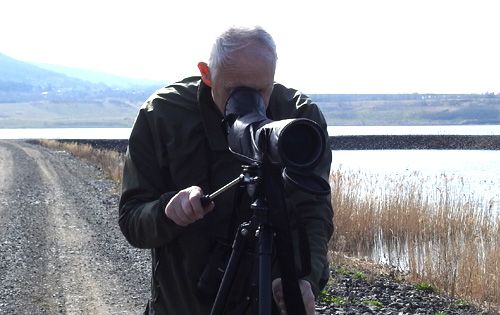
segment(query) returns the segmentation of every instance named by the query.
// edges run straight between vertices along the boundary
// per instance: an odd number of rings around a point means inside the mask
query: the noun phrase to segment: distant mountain
[[[130,101],[143,101],[155,90],[164,85],[158,82],[149,82],[126,79],[73,69],[55,66],[50,69],[46,66],[44,67],[17,60],[0,53],[0,102],[6,102],[13,103],[18,102],[48,100],[53,101],[81,101],[102,99],[108,97],[124,98]]]
[[[16,60],[0,53],[0,101],[5,102],[12,102],[30,100],[48,96],[53,94],[58,95],[63,95],[75,88],[89,90],[88,82],[68,77],[62,74],[40,68],[31,64]]]
[[[57,80],[68,79],[68,78],[52,71],[48,71],[40,68],[28,63],[17,60],[0,53],[0,80],[5,81],[24,83],[32,83],[37,84],[46,80],[52,81]]]
[[[67,75],[68,76],[99,84],[104,84],[114,88],[127,89],[142,87],[154,86],[159,87],[167,84],[163,81],[153,80],[146,80],[127,78],[100,72],[70,67],[48,64],[35,64],[44,69]]]

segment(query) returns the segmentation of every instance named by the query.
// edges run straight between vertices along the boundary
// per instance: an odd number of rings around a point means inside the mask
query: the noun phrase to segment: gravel
[[[316,306],[317,314],[339,314],[352,315],[381,314],[385,315],[394,314],[400,315],[413,314],[445,315],[480,314],[499,314],[493,310],[489,311],[481,310],[476,306],[461,300],[434,293],[432,289],[418,289],[413,285],[403,282],[395,276],[389,274],[373,275],[357,272],[345,272],[345,268],[340,271],[331,273],[331,280],[327,286],[327,291],[320,299]]]
[[[149,251],[136,249],[129,245],[120,232],[117,221],[118,209],[118,187],[104,176],[100,169],[63,151],[56,151],[21,141],[0,141],[0,314],[141,314],[149,295],[150,260]],[[494,312],[481,312],[475,307],[444,296],[421,290],[388,275],[361,277],[345,272],[332,272],[332,277],[326,293],[317,302],[317,314],[499,314]]]
[[[118,196],[116,186],[109,180],[105,179],[98,168],[61,151],[52,151],[42,147],[15,141],[0,141],[0,265],[0,314],[55,314],[59,313],[80,314],[138,314],[142,312],[149,294],[150,257],[148,251],[132,248],[122,236],[117,223],[117,211]]]

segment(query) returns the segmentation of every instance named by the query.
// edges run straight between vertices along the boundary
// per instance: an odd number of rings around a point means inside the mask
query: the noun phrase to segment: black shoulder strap
[[[290,228],[290,224],[286,207],[281,171],[281,167],[273,165],[269,162],[264,162],[263,165],[265,175],[263,180],[264,188],[268,203],[270,219],[272,227],[275,232],[275,240],[276,252],[280,269],[285,303],[289,315],[299,315],[306,314],[304,305],[298,282],[296,267],[293,259],[289,259],[295,257]]]

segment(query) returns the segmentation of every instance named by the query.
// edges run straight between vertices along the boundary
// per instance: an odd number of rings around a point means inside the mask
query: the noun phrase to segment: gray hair
[[[260,26],[256,26],[251,28],[243,27],[233,27],[227,30],[217,37],[213,45],[209,60],[209,65],[211,73],[211,79],[214,80],[218,71],[230,58],[231,53],[248,46],[257,43],[262,45],[270,50],[274,62],[277,61],[276,45],[271,35]]]

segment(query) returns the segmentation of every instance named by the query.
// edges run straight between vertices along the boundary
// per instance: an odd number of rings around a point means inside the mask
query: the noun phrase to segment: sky
[[[214,38],[227,27],[238,25],[260,25],[273,36],[277,46],[278,58],[276,81],[309,93],[500,93],[500,0],[304,0],[300,1],[256,0],[246,1],[152,0],[6,0],[0,3],[0,53],[24,61],[68,66],[134,78],[158,80],[173,82],[190,75],[198,75],[197,65],[198,61],[207,61]]]

